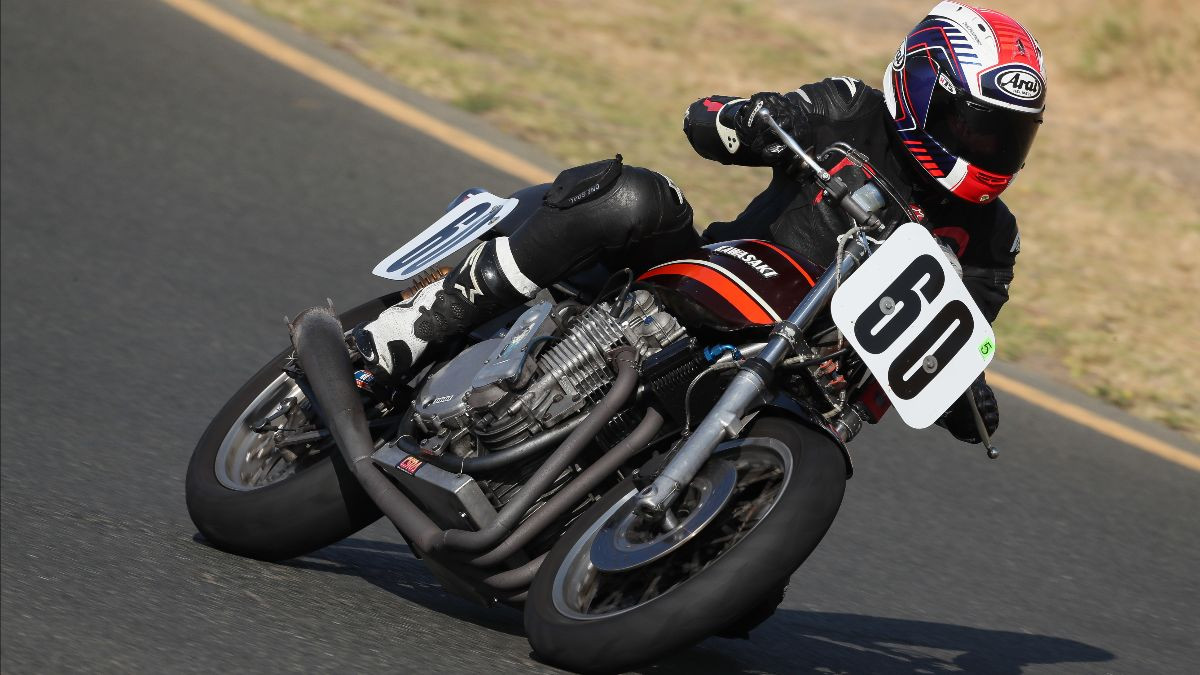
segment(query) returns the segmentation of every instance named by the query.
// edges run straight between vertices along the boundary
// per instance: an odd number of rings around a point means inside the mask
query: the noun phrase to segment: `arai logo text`
[[[1020,69],[1009,69],[998,74],[995,79],[996,85],[1004,92],[1019,99],[1030,100],[1038,98],[1041,94],[1043,86],[1041,80],[1035,75],[1028,71]]]

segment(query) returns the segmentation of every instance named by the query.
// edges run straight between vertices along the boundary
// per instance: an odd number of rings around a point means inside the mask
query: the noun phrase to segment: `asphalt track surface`
[[[383,255],[438,216],[448,198],[469,184],[510,191],[520,183],[292,73],[156,2],[5,1],[2,7],[2,234],[3,278],[1,670],[6,673],[78,671],[131,672],[550,672],[530,658],[518,612],[477,607],[444,593],[383,522],[299,561],[269,565],[222,554],[197,541],[182,501],[188,454],[209,418],[246,377],[287,342],[282,317],[330,297],[345,308],[393,288],[368,272]],[[794,577],[784,607],[748,641],[711,639],[645,672],[1195,672],[1200,611],[1200,475],[1002,395],[1004,455],[995,463],[939,432],[912,432],[894,420],[868,430],[852,447],[858,466],[838,519],[821,547]]]

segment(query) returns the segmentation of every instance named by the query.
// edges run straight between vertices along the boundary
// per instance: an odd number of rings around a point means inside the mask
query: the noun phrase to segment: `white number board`
[[[415,276],[435,263],[441,261],[488,231],[516,207],[518,200],[514,198],[505,199],[486,192],[480,192],[469,197],[457,205],[431,226],[379,263],[373,270],[373,274],[389,279],[404,280]]]
[[[926,428],[937,420],[987,366],[995,355],[995,339],[991,328],[931,234],[919,224],[909,223],[900,226],[855,273],[845,280],[832,299],[831,310],[834,321],[884,389],[904,422],[914,428]]]

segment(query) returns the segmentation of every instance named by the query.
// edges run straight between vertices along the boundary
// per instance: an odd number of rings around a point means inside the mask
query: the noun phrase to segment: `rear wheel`
[[[845,464],[840,449],[827,436],[785,418],[766,418],[755,422],[739,442],[726,445],[708,462],[674,507],[675,527],[647,526],[633,516],[635,489],[630,481],[623,482],[577,521],[549,554],[530,590],[525,609],[525,624],[533,651],[553,665],[581,671],[617,671],[642,664],[717,633],[761,609],[765,601],[779,597],[779,589],[822,539],[840,506],[845,484]]]
[[[290,349],[283,352],[252,377],[219,411],[200,439],[190,461],[186,481],[186,497],[189,514],[202,536],[215,547],[240,555],[267,560],[279,560],[300,556],[345,538],[382,516],[358,483],[334,444],[327,441],[319,447],[276,448],[269,433],[256,433],[251,426],[281,405],[288,411],[272,422],[272,427],[293,428],[307,423],[306,401],[297,384],[282,371],[292,353]],[[371,319],[400,299],[397,293],[358,306],[339,317],[347,327]]]

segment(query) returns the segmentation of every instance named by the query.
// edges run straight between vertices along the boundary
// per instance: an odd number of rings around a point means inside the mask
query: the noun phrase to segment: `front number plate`
[[[846,279],[832,298],[831,311],[835,323],[885,390],[903,421],[913,428],[926,428],[937,420],[987,366],[996,353],[993,331],[931,234],[918,224],[908,223],[899,227],[853,275]]]

